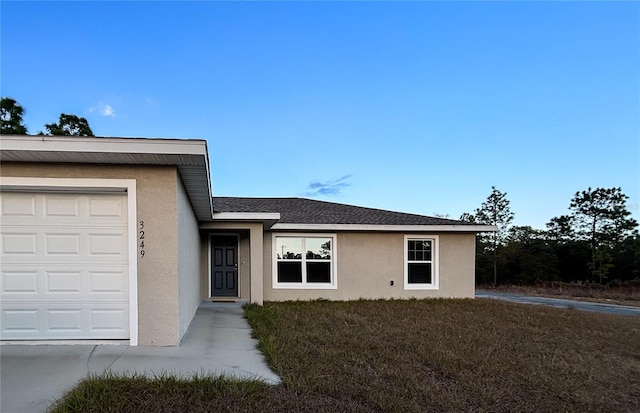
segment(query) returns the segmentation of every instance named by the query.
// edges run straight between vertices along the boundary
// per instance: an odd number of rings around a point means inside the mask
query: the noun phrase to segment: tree
[[[559,277],[557,257],[554,250],[546,241],[547,236],[545,231],[536,230],[529,226],[514,226],[509,229],[508,233],[507,244],[504,250],[505,262],[505,268],[511,282],[516,282],[522,284],[528,284],[542,280],[557,280]]]
[[[480,223],[497,226],[497,231],[490,233],[487,237],[489,242],[486,248],[492,255],[493,273],[493,286],[497,285],[497,267],[498,249],[505,245],[507,239],[509,226],[513,220],[514,215],[510,210],[510,202],[506,197],[506,193],[503,193],[492,186],[492,192],[487,199],[475,212],[475,220]],[[468,219],[471,217],[464,217]]]
[[[93,132],[90,127],[86,118],[62,113],[59,118],[59,123],[46,124],[45,127],[49,135],[76,136],[94,136]]]
[[[640,236],[636,235],[628,237],[614,249],[613,260],[613,268],[611,272],[611,276],[612,280],[629,281],[637,278],[640,279]]]
[[[23,123],[24,108],[15,100],[11,98],[5,97],[0,99],[0,112],[1,126],[0,133],[5,134],[18,134],[23,135],[27,134],[27,129]]]
[[[563,216],[553,218],[546,224],[547,228],[546,236],[548,241],[556,245],[564,244],[573,240],[574,239],[574,235],[572,227],[572,220],[571,216],[565,215],[561,215]]]
[[[600,282],[606,278],[611,267],[611,251],[628,237],[638,234],[636,220],[630,217],[631,213],[627,210],[626,205],[627,196],[622,192],[620,187],[616,188],[596,188],[592,190],[589,186],[587,190],[576,193],[570,203],[572,231],[579,240],[583,240],[589,243],[591,251],[591,261],[590,266],[592,282],[598,277]]]
[[[459,219],[461,221],[472,223],[476,223],[476,218],[473,214],[467,213],[466,212],[462,214]]]

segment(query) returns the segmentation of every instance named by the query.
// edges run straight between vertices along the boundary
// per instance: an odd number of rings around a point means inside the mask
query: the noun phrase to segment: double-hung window
[[[332,289],[337,288],[335,265],[335,256],[336,236],[332,234],[300,235],[274,235],[273,240],[274,249],[273,282],[273,288],[298,288],[321,289]]]
[[[406,235],[404,242],[405,266],[404,285],[405,289],[438,289],[438,236],[412,236]]]

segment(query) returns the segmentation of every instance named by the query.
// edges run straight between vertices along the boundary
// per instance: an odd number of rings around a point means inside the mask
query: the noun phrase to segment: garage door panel
[[[84,268],[76,270],[68,270],[68,266],[57,264],[49,264],[46,268],[34,266],[30,264],[18,265],[3,265],[0,274],[0,282],[3,308],[8,302],[33,299],[42,300],[124,300],[128,298],[129,287],[127,271],[119,266],[101,266],[86,262]]]
[[[25,262],[26,258],[31,262],[43,264],[59,262],[82,261],[110,264],[126,265],[128,261],[128,252],[127,231],[126,227],[116,228],[86,228],[81,231],[70,229],[51,229],[45,228],[36,232],[31,228],[26,229],[2,225],[2,233],[0,237],[0,248],[3,262]]]
[[[38,294],[38,278],[37,271],[33,270],[14,270],[12,271],[2,271],[1,275],[2,279],[0,284],[2,293],[10,295],[23,295],[32,296]]]
[[[65,293],[73,295],[79,295],[83,293],[81,275],[81,271],[45,271],[46,287],[46,293],[58,295]]]
[[[2,223],[0,238],[0,279],[1,319],[0,338],[7,340],[70,339],[127,339],[129,335],[129,290],[126,194],[65,194],[47,193],[35,194],[2,192],[0,198]]]
[[[19,255],[18,259],[23,260],[25,255],[36,256],[38,251],[37,244],[37,233],[30,231],[19,231],[16,229],[13,231],[3,225],[3,232],[0,238],[2,243],[0,250],[2,253],[4,259],[11,258],[11,256]]]
[[[88,255],[93,256],[97,256],[106,255],[124,257],[127,253],[126,233],[121,231],[115,232],[110,232],[102,231],[88,234]]]
[[[99,218],[102,220],[114,220],[118,222],[125,218],[127,213],[126,206],[127,204],[118,199],[106,199],[103,197],[88,197],[88,216],[91,218]]]
[[[117,336],[116,338],[124,337],[128,337],[128,324],[129,316],[127,308],[95,308],[90,310],[91,323],[90,324],[93,334],[99,335],[103,332]],[[127,331],[123,330],[126,325]]]
[[[67,339],[127,339],[129,335],[129,315],[127,303],[88,303],[75,305],[55,303],[22,303],[13,305],[11,309],[2,308],[2,336],[4,340]]]
[[[36,199],[35,195],[24,194],[16,193],[9,196],[3,196],[0,205],[0,215],[3,219],[4,223],[6,219],[10,219],[14,217],[35,217],[36,213]]]
[[[105,295],[114,296],[128,296],[128,281],[124,271],[88,271],[89,277],[89,288],[91,294],[105,296]]]
[[[23,336],[26,337],[35,336],[40,332],[39,323],[39,309],[34,307],[23,306],[27,308],[20,308],[2,309],[2,336],[8,338],[12,336],[19,337]]]
[[[52,233],[44,233],[44,256],[53,255],[71,255],[80,256],[81,254],[80,248],[81,242],[81,234],[77,232],[58,233],[54,232]]]
[[[63,223],[91,223],[95,225],[111,225],[126,222],[127,212],[126,194],[57,194],[53,193],[39,194],[30,194],[18,192],[4,192],[0,201],[0,216],[4,224],[24,223],[22,219],[26,217],[31,217],[30,224],[45,225],[51,224],[56,225]]]
[[[80,218],[80,202],[79,197],[66,195],[50,195],[45,197],[44,198],[44,217],[48,218],[69,217]]]
[[[84,324],[81,319],[82,317],[82,308],[48,308],[46,311],[47,318],[46,323],[48,332],[54,335],[65,334],[80,334],[82,330],[81,326]]]

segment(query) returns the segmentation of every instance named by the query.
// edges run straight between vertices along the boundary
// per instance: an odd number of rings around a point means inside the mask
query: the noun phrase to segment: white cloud
[[[115,117],[115,113],[110,105],[104,105],[101,109],[101,114],[104,116],[108,116]]]
[[[116,115],[111,105],[100,102],[96,107],[90,107],[88,111],[92,113],[97,111],[98,112],[103,116],[108,117],[115,117]]]

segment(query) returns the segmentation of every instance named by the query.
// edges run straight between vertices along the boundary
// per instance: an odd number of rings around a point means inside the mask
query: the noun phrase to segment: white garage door
[[[1,329],[0,338],[4,340],[73,339],[129,339],[129,314],[127,232],[127,201],[125,193],[98,194],[1,192],[0,197],[0,261],[1,283],[0,289]]]

